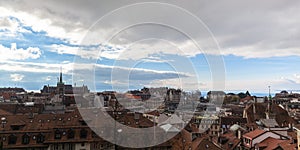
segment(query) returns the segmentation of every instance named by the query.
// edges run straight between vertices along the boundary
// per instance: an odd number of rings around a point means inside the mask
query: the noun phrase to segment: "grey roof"
[[[163,122],[160,124],[169,124],[173,125],[176,124],[180,124],[184,123],[184,121],[176,115],[174,113],[173,115]]]
[[[161,128],[166,132],[179,132],[180,130],[170,124],[165,124],[159,127]]]
[[[235,124],[231,126],[230,129],[232,131],[237,131],[238,129],[247,130],[245,129],[239,125],[237,124]]]
[[[261,119],[260,122],[266,127],[278,127],[279,126],[275,119]]]

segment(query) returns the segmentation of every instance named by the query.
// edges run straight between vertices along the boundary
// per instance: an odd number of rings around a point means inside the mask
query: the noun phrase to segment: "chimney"
[[[228,147],[231,148],[233,147],[233,143],[229,142],[231,143],[228,143]]]
[[[270,119],[269,112],[265,112],[266,116],[266,119]]]
[[[253,113],[256,114],[256,97],[255,99],[255,103],[253,105]]]
[[[134,113],[134,118],[135,120],[139,120],[140,118],[139,114],[138,113]]]
[[[288,124],[289,128],[289,129],[293,129],[293,124],[291,123]]]
[[[236,131],[238,132],[238,137],[236,138],[241,139],[242,135],[242,134],[241,130]]]
[[[300,149],[300,132],[297,128],[297,141],[298,149]]]

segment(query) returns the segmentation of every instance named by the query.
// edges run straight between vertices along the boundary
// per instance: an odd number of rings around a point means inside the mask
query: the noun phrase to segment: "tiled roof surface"
[[[247,115],[247,122],[250,123],[255,123],[256,120],[264,119],[266,118],[267,106],[269,104],[265,103],[256,103],[248,106],[245,110],[245,111]],[[280,126],[288,126],[288,123],[292,123],[294,122],[292,118],[289,116],[288,112],[279,106],[275,104],[271,104],[271,113],[275,115],[275,119],[279,125]],[[253,107],[255,104],[255,114],[253,111]]]
[[[7,139],[2,145],[6,148],[11,148],[34,147],[43,147],[50,143],[77,143],[84,142],[101,141],[101,139],[92,137],[92,130],[84,123],[86,122],[97,125],[101,122],[110,126],[111,127],[111,122],[104,120],[98,120],[95,115],[95,111],[90,111],[88,114],[89,118],[82,119],[82,116],[77,109],[63,114],[17,114],[15,115],[8,113],[4,115],[5,119],[5,123],[1,125],[2,137],[6,137]],[[122,122],[127,125],[136,128],[144,128],[153,126],[155,124],[146,118],[140,113],[130,113],[124,112],[118,116],[117,121]],[[41,133],[45,136],[44,144],[38,144],[35,140],[31,139]],[[8,144],[8,136],[13,135],[17,137],[16,144],[10,145]],[[30,137],[30,141],[27,145],[22,143],[22,137],[27,133]],[[80,138],[80,133],[83,129],[87,130],[88,134],[87,138]],[[62,135],[61,139],[55,139],[55,131],[59,130]],[[74,138],[68,138],[68,131],[72,129],[74,132]],[[109,117],[112,112],[108,112],[107,118]],[[163,132],[158,129],[157,130],[159,132]],[[89,112],[88,110],[85,112]]]
[[[279,146],[280,147],[285,150],[294,150],[298,148],[297,145],[297,143],[292,143],[291,140],[286,140],[283,142],[278,144]]]
[[[230,150],[235,149],[237,145],[241,142],[241,139],[238,139],[235,134],[234,132],[230,132],[226,133],[222,135],[221,134],[221,138],[225,138],[227,142],[225,142],[225,143],[221,145],[222,149],[225,149]],[[215,137],[217,138],[215,141],[217,141],[217,140],[218,138],[219,137]]]
[[[279,145],[279,143],[281,143],[289,140],[283,140],[277,139],[270,137],[267,138],[258,144],[259,147],[263,147],[264,149],[265,150],[272,150],[276,149]]]
[[[229,117],[222,117],[220,118],[221,124],[222,125],[226,125],[241,124],[246,124],[247,122],[246,118],[238,117],[231,116]]]
[[[247,137],[248,138],[253,139],[257,137],[266,132],[266,131],[258,129],[255,130],[250,132],[249,132],[243,135],[243,137]]]
[[[262,119],[260,120],[262,124],[266,127],[278,127],[279,126],[275,119]]]
[[[203,139],[195,149],[196,150],[219,150],[223,149],[221,148],[208,139],[206,138],[207,139]]]

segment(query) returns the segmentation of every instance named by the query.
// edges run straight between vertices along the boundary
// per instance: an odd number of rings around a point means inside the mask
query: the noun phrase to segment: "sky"
[[[300,1],[294,0],[287,1],[283,0],[245,1],[232,0],[222,1],[207,1],[191,0],[187,2],[179,0],[154,1],[132,0],[113,1],[93,0],[84,1],[76,0],[71,1],[47,0],[43,1],[33,0],[0,0],[0,87],[22,87],[28,90],[39,90],[45,85],[56,85],[61,67],[64,82],[76,86],[88,85],[92,91],[107,90],[123,91],[127,89],[133,89],[145,87],[160,87],[164,86],[184,89],[205,91],[212,90],[267,92],[270,85],[272,92],[283,90],[294,91],[300,91],[300,9],[299,11]]]

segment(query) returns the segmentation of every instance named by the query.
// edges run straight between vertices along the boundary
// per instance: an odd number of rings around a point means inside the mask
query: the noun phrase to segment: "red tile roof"
[[[248,138],[253,139],[261,135],[266,132],[266,131],[258,129],[255,130],[250,132],[249,132],[243,135],[243,137],[244,137]]]
[[[247,122],[250,123],[255,123],[256,120],[264,119],[266,118],[267,106],[269,104],[265,103],[254,103],[245,108],[245,111],[247,115]],[[288,112],[276,104],[271,104],[271,113],[275,115],[275,119],[279,125],[280,126],[288,126],[288,123],[294,123],[293,119],[289,116]],[[255,109],[256,113],[253,112],[253,107],[255,104]]]
[[[259,147],[263,147],[264,149],[265,150],[272,150],[278,147],[280,145],[278,144],[286,141],[290,141],[288,140],[283,140],[277,139],[270,137],[267,138],[258,144]]]
[[[224,149],[231,150],[236,148],[241,141],[241,139],[237,138],[234,132],[230,132],[226,133],[220,136],[222,138],[223,138],[227,139],[227,142],[221,145],[222,149]],[[218,139],[218,137],[215,137],[215,141],[219,140]]]
[[[293,143],[289,140],[287,140],[281,143],[279,143],[279,147],[280,147],[285,150],[294,150],[298,148],[297,145],[297,143]]]
[[[0,110],[0,116],[12,115],[13,114],[5,110],[1,109]]]

